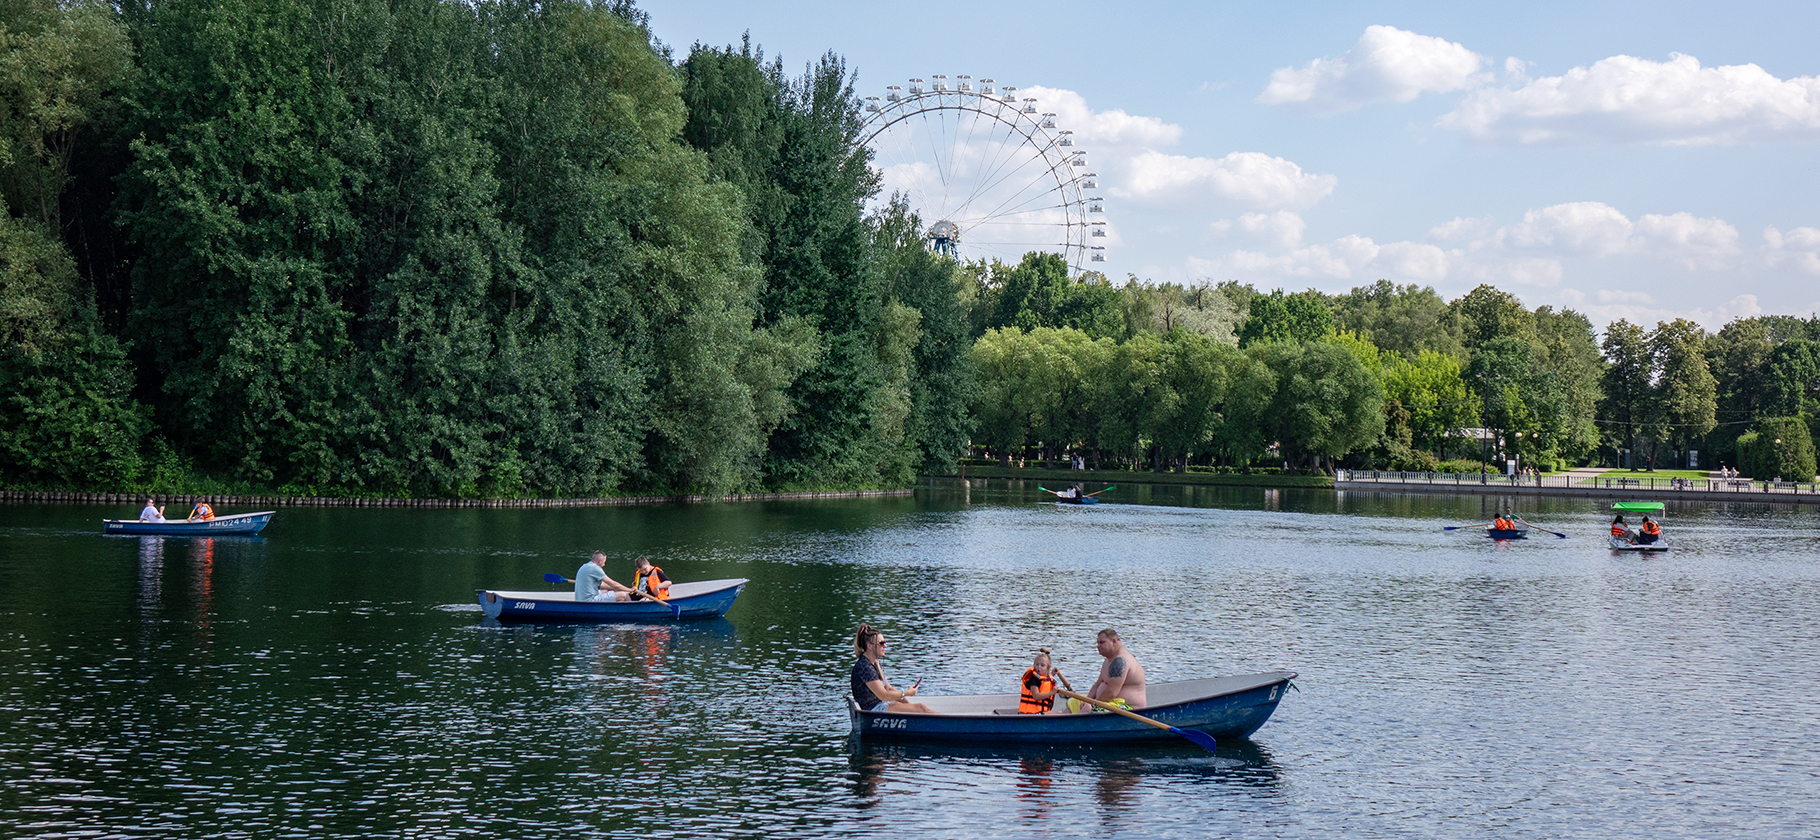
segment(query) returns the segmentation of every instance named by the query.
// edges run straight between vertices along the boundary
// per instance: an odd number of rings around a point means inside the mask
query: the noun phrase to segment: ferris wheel
[[[1041,111],[1035,98],[1020,98],[1016,87],[996,87],[994,80],[936,75],[929,81],[910,79],[907,87],[890,85],[884,97],[866,97],[861,143],[871,147],[882,176],[883,195],[905,194],[926,224],[931,249],[962,260],[993,259],[1014,263],[1031,250],[1060,254],[1073,271],[1088,270],[1105,261],[1104,201],[1097,195],[1097,175],[1087,171],[1086,151],[1076,148],[1071,131],[1058,128],[1054,113]]]

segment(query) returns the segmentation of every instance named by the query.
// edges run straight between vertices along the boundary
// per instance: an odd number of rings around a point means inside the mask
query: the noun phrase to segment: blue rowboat
[[[939,714],[872,712],[860,710],[849,695],[847,703],[852,731],[861,738],[939,742],[952,741],[1018,743],[1055,745],[1174,740],[1181,736],[1114,714],[1101,712],[1070,714],[1059,711],[1041,715],[1016,713],[1018,694],[919,696],[914,698]],[[1268,720],[1296,673],[1281,671],[1248,675],[1207,678],[1150,684],[1146,694],[1152,704],[1136,712],[1180,729],[1202,731],[1216,738],[1247,737]]]
[[[477,590],[477,598],[486,615],[502,622],[527,623],[631,623],[716,618],[727,612],[748,580],[743,578],[714,580],[672,584],[668,602],[679,610],[651,601],[621,602],[576,601],[572,591],[527,591]]]
[[[211,520],[169,520],[162,522],[150,522],[138,520],[103,520],[104,534],[171,536],[175,537],[200,536],[256,535],[266,526],[274,515],[274,511],[261,512],[221,516]]]
[[[1058,497],[1056,501],[1063,504],[1070,504],[1091,505],[1099,503],[1099,498],[1088,496],[1081,497]]]
[[[1529,528],[1509,529],[1487,528],[1487,534],[1491,539],[1498,540],[1526,539]]]

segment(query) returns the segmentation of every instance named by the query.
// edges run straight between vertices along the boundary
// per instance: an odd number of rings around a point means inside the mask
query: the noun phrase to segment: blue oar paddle
[[[1444,526],[1442,530],[1448,531],[1472,528],[1489,528],[1491,523],[1483,523],[1469,526]]]
[[[1167,731],[1185,738],[1191,742],[1217,754],[1217,745],[1215,739],[1206,733],[1194,730],[1184,730],[1150,718],[1142,716],[1128,710],[1064,689],[1057,689],[1055,693],[1079,700],[1106,711],[1117,713],[1126,717]]]
[[[1568,538],[1564,533],[1550,531],[1549,529],[1544,529],[1518,517],[1517,520],[1537,530],[1541,530],[1547,533],[1553,534],[1559,538]]]
[[[650,599],[671,609],[674,617],[680,619],[681,615],[681,609],[679,605],[672,604],[668,601],[654,596],[645,595]],[[574,581],[555,573],[545,573],[544,580],[549,583],[574,583]]]

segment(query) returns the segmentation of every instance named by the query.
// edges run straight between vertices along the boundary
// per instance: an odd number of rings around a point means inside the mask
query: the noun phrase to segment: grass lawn
[[[1622,478],[1639,479],[1651,478],[1663,480],[1675,478],[1704,480],[1710,477],[1710,471],[1700,470],[1672,469],[1659,469],[1654,471],[1621,469],[1613,469],[1600,474],[1597,479],[1618,479]]]

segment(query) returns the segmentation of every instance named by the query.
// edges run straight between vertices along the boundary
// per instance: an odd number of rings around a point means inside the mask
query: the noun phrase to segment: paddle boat
[[[203,536],[256,535],[266,526],[274,515],[275,511],[259,512],[221,516],[208,520],[173,519],[160,522],[133,520],[103,520],[103,534],[134,535],[150,535],[180,537]]]
[[[1630,543],[1615,535],[1608,535],[1608,541],[1613,551],[1640,552],[1656,552],[1669,551],[1671,547],[1666,539],[1658,537],[1654,543]],[[1659,522],[1666,507],[1663,502],[1619,502],[1613,504],[1612,510],[1622,513],[1635,513],[1654,516]]]
[[[1159,741],[1181,738],[1176,734],[1109,712],[1065,713],[1058,700],[1057,711],[1042,715],[1017,713],[1018,693],[975,695],[916,695],[915,700],[930,707],[936,714],[861,711],[849,695],[846,702],[854,735],[867,739],[943,742],[989,742],[1056,745]],[[1247,737],[1266,722],[1297,674],[1293,672],[1280,671],[1149,684],[1146,694],[1152,704],[1135,712],[1178,729],[1202,731],[1216,738]]]
[[[668,605],[653,601],[575,601],[573,591],[532,591],[476,590],[477,598],[487,617],[511,623],[632,623],[717,618],[727,613],[748,579],[722,579],[672,584]]]

